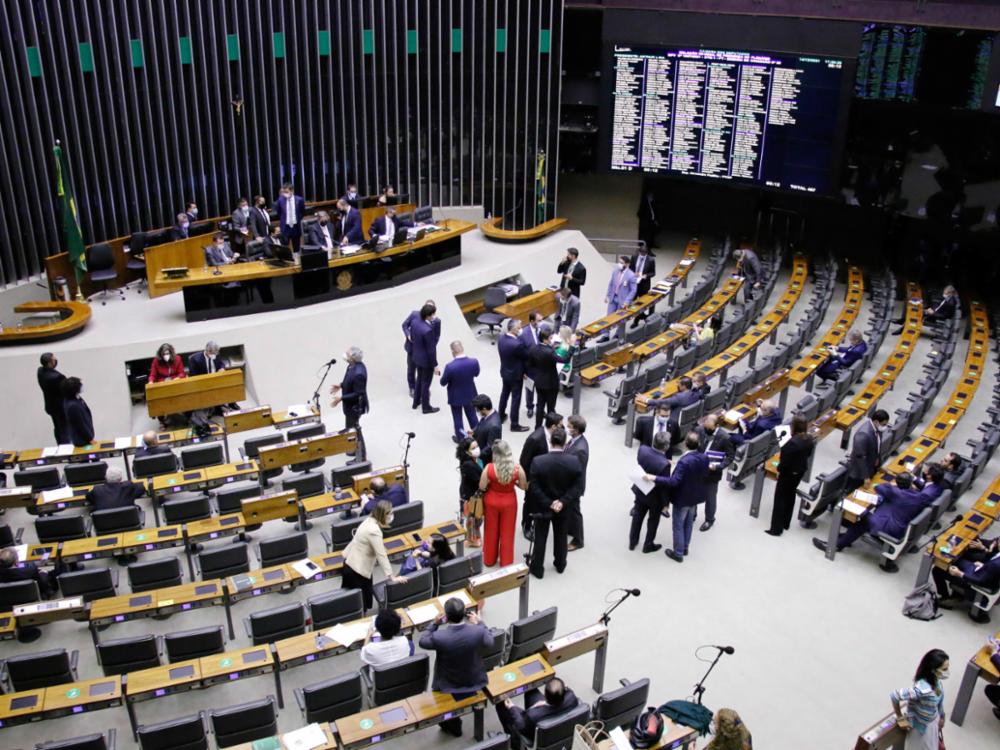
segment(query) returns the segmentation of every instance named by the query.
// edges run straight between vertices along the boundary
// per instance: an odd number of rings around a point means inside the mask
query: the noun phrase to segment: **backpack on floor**
[[[936,619],[942,615],[938,612],[937,603],[936,588],[932,580],[920,585],[915,588],[905,597],[902,609],[904,615],[912,619],[928,621]]]

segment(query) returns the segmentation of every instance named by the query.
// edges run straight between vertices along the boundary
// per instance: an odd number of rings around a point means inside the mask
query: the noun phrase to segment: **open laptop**
[[[267,248],[273,256],[265,260],[267,264],[274,267],[286,267],[294,265],[294,259],[292,249],[288,246],[276,245],[272,245]]]

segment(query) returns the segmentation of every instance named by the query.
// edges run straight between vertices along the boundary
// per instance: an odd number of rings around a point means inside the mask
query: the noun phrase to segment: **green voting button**
[[[513,682],[516,680],[516,676],[514,672],[510,671],[503,673],[502,677],[505,682]]]
[[[79,688],[73,688],[67,691],[66,696],[69,699],[75,699],[80,696],[81,692]]]
[[[146,536],[145,534],[140,534],[136,536],[136,540],[138,541],[142,541],[145,540]]]
[[[231,666],[233,662],[231,658],[225,658],[220,661],[220,666],[223,667],[227,667]]]
[[[360,721],[359,725],[362,730],[366,730],[371,729],[374,725],[374,721],[369,718],[365,718]]]

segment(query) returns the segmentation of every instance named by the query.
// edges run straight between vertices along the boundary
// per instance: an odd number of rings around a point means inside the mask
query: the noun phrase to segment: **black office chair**
[[[85,602],[90,602],[96,599],[114,596],[117,594],[118,570],[109,568],[95,568],[63,573],[57,579],[63,597],[81,596]]]
[[[91,512],[91,518],[95,536],[138,530],[144,528],[145,515],[143,510],[136,505],[132,505]]]
[[[343,550],[350,543],[357,528],[365,518],[358,516],[349,518],[337,518],[332,521],[329,533],[321,530],[321,536],[326,544],[327,552]]]
[[[256,548],[261,567],[268,567],[303,559],[308,556],[308,538],[306,532],[297,532],[261,541]]]
[[[301,602],[290,604],[253,613],[244,622],[245,629],[254,646],[279,640],[304,633],[306,625],[306,617],[305,608]]]
[[[573,709],[542,720],[536,726],[534,739],[521,735],[521,743],[523,750],[565,750],[573,744],[573,733],[577,725],[585,725],[588,721],[590,713],[589,706],[581,703]]]
[[[475,550],[464,555],[442,563],[436,569],[437,586],[436,591],[438,596],[463,589],[467,586],[470,578],[483,572],[483,564],[481,551]]]
[[[489,738],[467,749],[468,750],[510,750],[510,736],[504,733],[497,733],[491,732]]]
[[[485,311],[477,316],[477,323],[484,326],[490,335],[495,335],[506,316],[496,312],[497,308],[507,303],[506,291],[501,287],[489,287],[486,291],[484,299],[484,303]],[[485,329],[480,329],[480,334]]]
[[[126,269],[131,272],[139,273],[140,277],[138,290],[141,294],[142,287],[146,285],[146,265],[144,254],[146,248],[150,244],[151,235],[145,232],[134,232],[129,239],[129,244],[128,259],[126,265]],[[127,289],[131,284],[126,284]]]
[[[0,612],[11,612],[14,606],[38,602],[41,598],[37,582],[33,580],[20,580],[0,584]]]
[[[116,639],[98,643],[96,647],[98,661],[107,677],[160,666],[157,638],[153,635],[148,634],[136,637]]]
[[[593,707],[592,714],[593,720],[602,722],[607,732],[616,727],[629,727],[642,712],[647,704],[649,689],[649,678],[644,678],[633,682],[622,680],[622,687],[599,695]]]
[[[74,487],[78,486],[99,484],[104,483],[108,466],[106,462],[102,461],[96,461],[87,463],[73,463],[65,465],[64,470],[65,479],[67,484]]]
[[[180,453],[180,462],[181,470],[191,470],[225,463],[224,448],[221,442],[216,442],[183,449]]]
[[[251,484],[229,486],[218,489],[213,494],[219,514],[224,515],[241,512],[243,499],[259,497],[261,493],[260,485],[256,483]]]
[[[12,546],[20,545],[23,534],[23,528],[19,528],[14,532],[8,524],[4,524],[0,526],[0,549]]]
[[[78,658],[78,651],[67,652],[64,648],[46,651],[12,656],[0,663],[0,677],[9,684],[13,692],[19,692],[77,681],[76,669]]]
[[[353,672],[295,689],[294,693],[296,701],[307,723],[330,722],[360,712],[363,706],[363,688],[361,676],[358,672]]]
[[[255,459],[259,457],[260,448],[285,442],[282,433],[276,432],[268,435],[250,438],[245,441],[243,446],[240,451],[246,459]],[[263,472],[265,479],[273,478],[279,476],[284,469],[280,467],[276,469],[270,469]]]
[[[140,750],[208,750],[209,745],[206,730],[204,714],[198,714],[149,725],[141,725],[137,728]]]
[[[168,524],[183,524],[212,517],[212,507],[209,497],[205,495],[198,495],[193,497],[172,499],[162,503],[161,508],[163,512],[164,522]]]
[[[399,535],[420,529],[424,523],[424,507],[422,501],[412,501],[396,507],[393,512],[393,522],[384,532],[385,537]]]
[[[330,472],[330,487],[351,488],[355,477],[360,474],[365,474],[372,471],[372,465],[370,461],[362,461],[364,462],[351,463],[341,466],[332,468]]]
[[[511,624],[509,632],[510,650],[506,659],[508,663],[536,653],[541,649],[545,642],[554,637],[557,624],[558,607],[551,607],[544,610],[536,612],[529,616],[515,621]]]
[[[249,564],[248,545],[243,542],[200,553],[197,557],[199,570],[202,580],[209,580],[217,578],[224,578],[249,571]]]
[[[19,487],[24,486],[30,487],[33,492],[38,492],[61,487],[63,483],[57,466],[41,466],[21,470],[13,472],[14,485]]]
[[[320,631],[339,623],[360,619],[364,615],[363,600],[360,590],[346,590],[342,589],[311,597],[306,601],[313,630]]]
[[[91,526],[88,518],[81,515],[54,515],[35,518],[35,531],[40,544],[45,544],[79,539],[89,536]]]
[[[182,631],[175,631],[162,636],[162,650],[166,654],[169,664],[203,657],[223,652],[225,648],[224,628],[220,625]]]
[[[43,742],[35,745],[35,750],[116,750],[116,729],[110,728],[106,736],[99,733],[68,739]]]
[[[133,460],[132,466],[133,478],[142,479],[175,472],[178,470],[178,463],[175,454],[171,452],[166,452],[137,457]]]
[[[384,607],[388,609],[398,609],[432,597],[434,590],[434,577],[433,570],[425,568],[407,576],[405,581],[400,583],[388,582],[385,587],[385,598]]]
[[[100,284],[102,288],[101,304],[105,306],[109,282],[115,280],[118,274],[115,265],[115,260],[112,248],[107,243],[98,243],[89,247],[87,251],[87,276],[90,282]],[[120,298],[124,300],[124,291],[119,289]]]
[[[210,709],[208,714],[218,747],[223,748],[272,736],[277,733],[277,715],[274,697],[269,695],[264,699],[221,709]]]
[[[321,423],[313,423],[302,425],[288,430],[286,434],[286,440],[291,441],[304,439],[319,436],[325,434],[326,430],[325,426]],[[309,471],[322,467],[325,462],[325,458],[317,458],[309,461],[293,464],[288,467],[291,471],[298,473]]]
[[[487,670],[493,669],[503,663],[503,657],[506,650],[506,631],[500,628],[490,628],[490,632],[493,637],[493,645],[488,648],[484,647],[480,649],[480,655]]]
[[[299,499],[322,494],[326,491],[325,481],[322,473],[309,471],[296,477],[286,479],[281,482],[282,489],[285,491],[295,490],[298,494]]]
[[[429,657],[425,652],[384,665],[370,666],[371,694],[371,705],[379,706],[424,692],[427,688],[430,670],[429,665]]]
[[[131,592],[136,593],[173,586],[180,585],[183,576],[179,557],[165,557],[160,559],[145,560],[128,565],[127,570]]]

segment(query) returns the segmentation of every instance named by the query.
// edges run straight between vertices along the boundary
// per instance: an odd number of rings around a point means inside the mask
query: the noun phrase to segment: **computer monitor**
[[[414,214],[413,210],[408,212],[397,214],[396,219],[398,223],[405,224],[411,224],[415,223]]]
[[[366,252],[375,250],[378,246],[379,238],[376,234],[370,238],[362,243],[359,247],[361,252]]]
[[[328,257],[326,251],[320,249],[318,250],[304,251],[300,252],[299,261],[303,271],[324,270],[328,265]]]
[[[404,227],[396,230],[392,239],[391,243],[393,246],[407,242],[408,236],[408,229]]]
[[[265,247],[265,252],[268,252],[272,260],[284,265],[289,265],[294,264],[294,258],[292,250],[290,246],[280,245],[270,245]]]
[[[432,207],[429,205],[418,207],[414,212],[414,217],[416,222],[431,222],[433,217]]]

